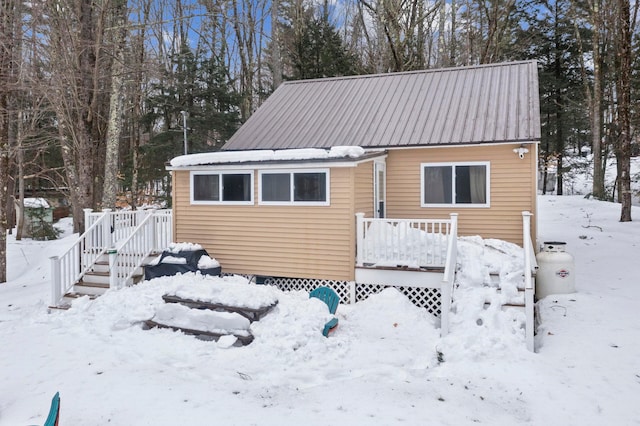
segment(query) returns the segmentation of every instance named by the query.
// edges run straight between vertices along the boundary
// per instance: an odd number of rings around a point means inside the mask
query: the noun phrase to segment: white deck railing
[[[139,271],[147,257],[153,253],[161,251],[171,243],[171,211],[154,211],[143,219],[124,240],[118,241],[116,249],[109,250],[110,278],[110,288],[119,288],[132,284],[134,274]]]
[[[451,213],[451,224],[447,249],[445,266],[441,288],[441,328],[440,332],[442,337],[446,336],[449,332],[449,317],[451,309],[455,280],[455,276],[457,260],[457,213]]]
[[[111,238],[109,226],[106,226],[109,219],[108,212],[104,212],[97,216],[93,217],[91,223],[86,230],[70,248],[60,256],[54,256],[50,258],[51,262],[52,284],[51,305],[56,306],[62,298],[95,262],[98,258],[106,252],[108,242]]]
[[[535,352],[534,331],[535,324],[534,311],[534,304],[535,286],[534,277],[538,267],[535,256],[535,252],[531,236],[531,218],[533,214],[527,211],[522,211],[523,223],[523,237],[524,259],[524,272],[525,294],[525,318],[526,316],[525,335],[526,345],[528,350]]]
[[[108,209],[101,212],[85,211],[85,223],[88,228],[63,255],[51,257],[52,283],[51,305],[56,306],[67,292],[91,269],[101,256],[109,252],[122,252],[121,260],[116,259],[116,267],[110,267],[110,271],[118,270],[110,276],[110,286],[126,283],[140,266],[145,257],[154,251],[160,251],[168,246],[172,238],[172,210],[112,211]],[[115,275],[117,281],[113,281]]]
[[[434,267],[445,267],[451,232],[455,228],[457,221],[457,214],[451,214],[450,219],[435,220],[417,219],[385,219],[365,218],[363,213],[356,213],[357,241],[356,266],[398,267],[403,266],[415,268]]]

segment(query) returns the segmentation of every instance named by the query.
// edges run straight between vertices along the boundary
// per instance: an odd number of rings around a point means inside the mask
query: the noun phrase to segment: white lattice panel
[[[379,293],[387,287],[393,287],[408,297],[413,304],[419,307],[427,309],[428,312],[437,317],[440,317],[441,297],[439,289],[418,287],[402,286],[388,286],[377,284],[356,284],[356,301],[364,300],[371,295]]]
[[[267,278],[264,284],[273,285],[284,291],[305,291],[309,292],[320,286],[326,286],[332,288],[340,297],[342,303],[353,303],[364,300],[373,294],[377,294],[389,286],[378,284],[366,284],[343,281],[316,279],[274,278]],[[440,289],[408,286],[392,286],[408,297],[411,302],[418,307],[425,308],[428,312],[437,317],[440,317],[441,297]],[[355,284],[355,300],[351,300],[351,289]]]
[[[319,279],[284,278],[267,278],[264,284],[273,285],[284,291],[298,291],[300,290],[310,292],[320,286],[326,286],[332,288],[340,297],[341,303],[353,303],[350,299],[350,291],[352,283],[347,281],[343,281]]]

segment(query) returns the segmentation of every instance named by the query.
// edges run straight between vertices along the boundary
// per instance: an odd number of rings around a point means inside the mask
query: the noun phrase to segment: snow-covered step
[[[89,271],[85,273],[82,279],[83,282],[91,284],[106,284],[108,287],[110,280],[110,276],[109,272],[93,271]]]
[[[108,279],[106,284],[104,283],[98,283],[90,281],[83,279],[74,285],[73,290],[69,293],[73,293],[81,295],[98,296],[105,293],[109,288]]]
[[[206,310],[193,309],[180,304],[171,303],[163,305],[157,309],[154,317],[150,320],[144,322],[148,328],[167,328],[193,335],[208,340],[218,340],[223,337],[233,338],[243,345],[250,344],[253,340],[253,335],[249,332],[250,321],[246,317],[234,312],[222,312]]]

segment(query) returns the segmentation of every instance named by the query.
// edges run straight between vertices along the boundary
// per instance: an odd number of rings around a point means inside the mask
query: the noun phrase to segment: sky
[[[61,392],[61,425],[290,425],[344,424],[349,425],[640,425],[640,321],[637,259],[640,255],[640,206],[632,209],[636,222],[618,223],[620,205],[574,196],[539,196],[539,241],[564,241],[575,262],[576,293],[551,295],[538,302],[539,322],[535,354],[526,350],[521,312],[500,306],[508,297],[508,291],[500,292],[489,284],[489,273],[497,273],[504,289],[518,276],[520,248],[503,241],[460,236],[457,282],[449,335],[441,339],[436,321],[392,288],[353,305],[341,304],[336,313],[341,325],[326,339],[320,332],[329,315],[324,305],[304,292],[282,292],[272,287],[251,285],[238,276],[225,279],[192,274],[151,280],[126,289],[109,292],[95,300],[77,299],[69,311],[47,312],[50,295],[49,258],[73,243],[70,220],[63,220],[64,238],[54,241],[14,240],[10,234],[8,246],[9,282],[0,285],[0,339],[3,348],[0,369],[0,426],[43,424],[54,393]],[[142,322],[151,319],[246,329],[247,325],[236,318],[216,318],[201,312],[189,312],[163,303],[163,293],[206,298],[224,297],[259,304],[279,300],[277,305],[266,317],[248,326],[255,339],[250,345],[235,347],[230,340],[206,341],[165,329],[144,330]]]

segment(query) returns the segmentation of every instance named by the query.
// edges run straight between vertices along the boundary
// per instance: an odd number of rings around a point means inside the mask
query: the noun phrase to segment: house
[[[442,297],[442,269],[446,267],[448,237],[453,230],[459,235],[478,235],[526,245],[536,238],[535,222],[523,234],[523,212],[536,213],[538,143],[540,138],[539,98],[536,62],[530,61],[468,67],[287,82],[281,85],[232,137],[220,152],[188,155],[174,158],[169,167],[173,180],[173,240],[198,242],[221,262],[225,272],[256,276],[258,280],[273,279],[285,287],[295,281],[303,287],[320,282],[339,287],[349,282],[431,288],[436,292],[418,296],[424,299]],[[445,236],[437,248],[424,246],[432,260],[416,259],[415,254],[422,249],[415,245],[399,256],[397,246],[386,263],[379,254],[368,260],[375,249],[370,241],[382,238],[374,246],[396,245],[402,224],[403,241],[407,239],[406,230]],[[372,232],[376,219],[389,224],[392,230]],[[349,299],[359,298],[357,287],[341,294]],[[440,268],[440,274],[430,284],[426,274]]]

